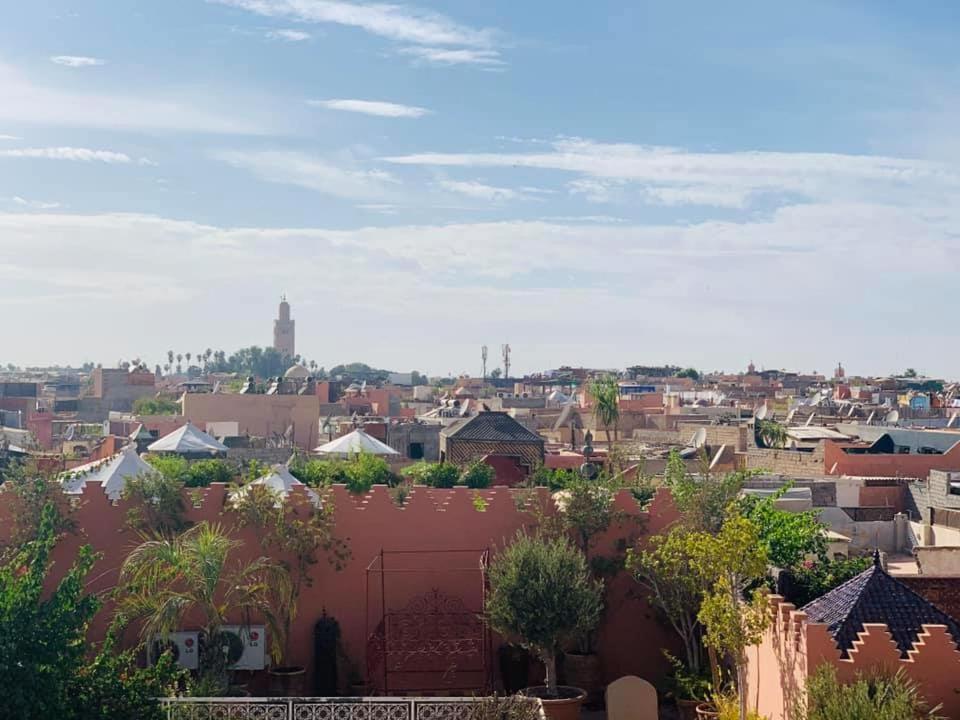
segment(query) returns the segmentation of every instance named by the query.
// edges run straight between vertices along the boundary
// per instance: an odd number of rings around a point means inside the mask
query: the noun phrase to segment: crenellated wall
[[[824,663],[831,663],[837,670],[837,677],[844,682],[851,682],[859,674],[880,670],[893,674],[901,670],[919,685],[921,693],[931,705],[943,704],[940,711],[945,718],[960,719],[960,653],[944,625],[926,625],[906,659],[902,659],[886,624],[865,624],[847,658],[843,658],[826,625],[808,622],[805,613],[775,594],[769,597],[772,622],[760,645],[748,648],[748,697],[751,708],[770,720],[795,720],[794,703],[804,697],[807,680]]]
[[[464,572],[448,567],[451,557],[465,558],[469,568],[477,568],[481,551],[500,548],[522,529],[533,525],[535,516],[519,508],[518,503],[535,501],[551,511],[553,506],[546,490],[516,491],[501,487],[486,490],[414,488],[403,506],[396,505],[386,486],[375,486],[368,495],[352,496],[342,485],[331,488],[337,536],[347,539],[352,555],[346,567],[338,572],[323,560],[311,568],[311,586],[304,588],[292,633],[290,653],[285,662],[306,665],[311,678],[313,625],[325,610],[340,622],[346,653],[363,671],[368,618],[368,590],[375,596],[379,594],[379,575],[368,575],[367,568],[382,551],[461,551],[465,553],[420,554],[425,567],[417,574],[396,574],[392,587],[395,594],[427,593],[434,585],[472,605],[480,602],[480,578],[477,572]],[[623,572],[610,583],[606,616],[599,634],[599,648],[608,680],[630,673],[656,680],[666,670],[660,648],[671,647],[678,651],[673,633],[660,623],[635,582]],[[101,556],[89,577],[88,587],[93,593],[112,589],[124,558],[138,542],[137,534],[123,526],[130,506],[126,500],[111,504],[99,487],[87,486],[73,514],[78,530],[65,536],[55,550],[54,582],[65,570],[81,545],[90,544]],[[596,543],[597,552],[607,554],[618,540],[630,540],[660,531],[678,517],[668,492],[661,491],[646,512],[641,512],[629,492],[620,493],[615,502],[626,520]],[[226,506],[227,486],[218,484],[189,492],[187,516],[191,522],[210,521],[231,528],[235,521]],[[264,553],[253,530],[233,531],[243,543],[242,556],[251,559]],[[90,640],[102,639],[109,617],[109,605],[97,617],[90,631]],[[0,504],[0,541],[10,525],[9,504]],[[300,492],[295,492],[289,502],[305,502]],[[374,599],[369,612],[377,614],[380,606]],[[252,678],[252,689],[257,689],[263,678]]]

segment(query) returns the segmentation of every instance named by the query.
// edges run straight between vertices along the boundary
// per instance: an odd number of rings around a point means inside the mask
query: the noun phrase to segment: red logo
[[[250,637],[253,641],[257,641],[259,638],[259,632],[257,631],[251,631],[250,636]]]
[[[188,648],[192,648],[194,644],[194,642],[193,638],[188,638],[184,641],[184,645]]]

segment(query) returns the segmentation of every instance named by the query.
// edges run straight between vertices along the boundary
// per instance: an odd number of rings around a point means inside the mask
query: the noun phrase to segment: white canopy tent
[[[358,428],[350,433],[325,444],[315,448],[313,452],[323,455],[345,457],[362,453],[366,453],[381,456],[400,456],[399,452]]]
[[[78,466],[61,474],[60,479],[64,492],[73,495],[81,495],[87,483],[100,484],[109,499],[113,501],[121,498],[127,479],[143,474],[156,474],[156,470],[137,455],[135,446],[130,445],[117,454],[102,460]]]
[[[187,424],[149,445],[146,449],[151,452],[162,452],[187,455],[194,454],[221,454],[227,452],[227,447],[207,433],[200,430],[188,422]]]
[[[251,485],[262,485],[267,487],[277,494],[278,498],[285,500],[296,486],[305,486],[307,495],[315,506],[320,507],[320,497],[314,490],[306,486],[290,473],[289,469],[283,464],[273,466],[270,473],[240,488],[233,493],[233,497],[242,497],[247,487]]]

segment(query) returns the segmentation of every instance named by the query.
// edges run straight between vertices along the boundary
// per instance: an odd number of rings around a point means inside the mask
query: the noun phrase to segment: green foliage
[[[696,369],[692,368],[685,368],[677,373],[675,377],[682,378],[689,378],[695,382],[700,380],[701,375]]]
[[[518,533],[513,542],[495,556],[490,567],[490,589],[486,605],[486,616],[493,630],[510,639],[515,638],[544,662],[547,671],[546,682],[552,693],[556,694],[556,657],[565,643],[581,638],[594,630],[599,621],[602,605],[602,582],[592,578],[584,556],[567,538],[534,536]]]
[[[99,598],[84,593],[84,582],[96,559],[91,547],[83,547],[59,583],[49,592],[43,592],[52,563],[51,555],[58,538],[58,514],[54,506],[48,504],[42,511],[36,535],[0,566],[0,696],[5,716],[25,720],[45,720],[50,717],[65,720],[160,720],[161,712],[154,698],[168,694],[177,673],[168,655],[155,667],[145,670],[136,668],[133,651],[116,654],[112,635],[89,663],[85,656],[87,627],[100,606]]]
[[[763,419],[756,422],[755,432],[758,438],[761,439],[764,445],[769,448],[782,448],[786,445],[787,437],[786,428],[782,425],[773,420]]]
[[[466,466],[463,470],[459,477],[459,483],[473,489],[484,489],[490,487],[496,476],[494,468],[487,464],[478,460]]]
[[[701,671],[693,672],[687,669],[687,664],[681,661],[666,650],[662,652],[672,668],[665,681],[666,691],[676,699],[706,701],[712,696],[713,688],[710,677]]]
[[[251,346],[236,351],[227,358],[222,354],[212,363],[208,364],[208,370],[219,372],[232,372],[248,376],[252,375],[261,378],[280,376],[294,364],[294,359],[282,354],[272,347],[261,348],[257,346]]]
[[[182,482],[185,487],[208,487],[212,482],[227,483],[232,482],[236,474],[234,467],[226,461],[221,459],[206,459],[194,461],[189,461],[178,455],[148,455],[145,460],[168,479]]]
[[[453,488],[460,479],[460,471],[456,466],[448,463],[431,463],[424,460],[402,469],[401,474],[417,485],[422,485],[437,488]]]
[[[346,469],[346,483],[348,491],[359,494],[369,492],[373,485],[391,485],[395,483],[395,477],[386,460],[370,453],[361,453],[349,459]]]
[[[123,490],[122,497],[131,503],[127,515],[127,525],[141,532],[164,534],[179,532],[187,527],[186,508],[183,498],[184,483],[181,479],[169,477],[161,473],[141,473],[135,477],[127,478]]]
[[[489,373],[489,377],[494,380],[500,379],[503,374],[502,368],[495,368]]]
[[[10,533],[10,542],[9,549],[15,549],[37,538],[42,518],[48,507],[52,508],[54,513],[53,521],[56,534],[75,530],[75,524],[69,514],[69,509],[61,485],[56,476],[39,470],[35,463],[24,463],[16,462],[6,468],[3,501],[9,505],[13,526]]]
[[[551,469],[541,465],[531,475],[527,484],[533,487],[547,487],[553,492],[564,489],[581,478],[575,470],[565,469]]]
[[[329,371],[329,376],[333,378],[341,377],[348,382],[361,382],[365,380],[368,382],[379,383],[385,382],[388,378],[391,372],[390,370],[380,369],[374,368],[364,363],[356,362],[352,362],[332,367]]]
[[[518,695],[498,696],[494,695],[480,698],[471,703],[466,711],[465,720],[539,720],[542,716],[537,702],[531,698]]]
[[[686,465],[675,448],[670,453],[664,475],[665,484],[670,489],[677,507],[683,513],[685,523],[698,530],[715,533],[719,531],[725,520],[731,503],[738,497],[748,472],[734,472],[721,475],[710,472],[706,462],[701,462],[701,472],[695,476],[687,472]]]
[[[166,398],[146,397],[142,397],[134,401],[132,408],[134,414],[139,415],[179,415],[181,411],[180,402]]]
[[[931,708],[919,693],[918,687],[901,672],[894,675],[861,675],[851,684],[841,684],[837,678],[835,668],[824,662],[808,682],[806,703],[800,702],[794,710],[794,716],[799,720],[931,720],[942,717],[937,714],[938,708]]]
[[[608,446],[611,446],[610,435],[610,428],[614,428],[614,439],[615,439],[620,415],[619,410],[619,383],[615,377],[609,376],[589,382],[588,391],[592,397],[594,404],[594,412],[597,422],[603,426],[607,437]]]
[[[790,486],[786,486],[772,496],[762,498],[755,496],[744,497],[739,502],[739,512],[757,527],[761,542],[765,549],[770,563],[781,568],[789,568],[799,565],[809,554],[825,559],[826,549],[826,528],[818,521],[816,512],[789,512],[776,508],[775,502]]]
[[[186,619],[198,620],[203,629],[199,658],[201,675],[206,675],[212,683],[226,691],[229,675],[224,651],[222,627],[230,615],[248,617],[253,614],[263,617],[270,630],[275,658],[281,657],[284,640],[284,626],[279,617],[278,608],[290,594],[290,579],[287,570],[271,560],[262,557],[247,563],[235,561],[234,555],[242,546],[242,542],[230,538],[220,526],[203,522],[176,536],[145,541],[131,551],[123,563],[115,593],[117,615],[129,621],[141,620],[141,638],[151,643],[155,637],[165,638],[183,626]]]
[[[799,608],[814,600],[869,568],[873,561],[867,557],[853,557],[855,558],[826,559],[808,564],[804,563],[789,570],[791,583],[791,588],[787,600]]]
[[[340,460],[307,459],[298,454],[289,465],[289,469],[292,475],[305,484],[315,488],[325,487],[334,484],[345,483],[347,478],[347,463]]]

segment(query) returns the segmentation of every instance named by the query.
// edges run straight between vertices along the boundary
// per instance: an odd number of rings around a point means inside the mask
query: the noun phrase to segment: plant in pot
[[[583,554],[565,537],[526,534],[522,532],[492,560],[489,573],[490,589],[486,603],[486,618],[493,630],[508,639],[514,639],[544,663],[545,686],[525,688],[524,694],[541,699],[547,717],[553,720],[576,720],[586,693],[581,689],[557,684],[557,658],[564,645],[595,629],[599,621],[602,604],[602,583],[592,577]]]
[[[343,540],[335,536],[331,503],[322,502],[320,496],[303,493],[291,493],[285,498],[280,492],[269,485],[253,481],[232,492],[230,507],[235,513],[239,527],[254,526],[263,549],[280,555],[280,564],[287,570],[290,581],[283,586],[276,588],[275,607],[282,624],[286,645],[276,659],[290,657],[290,640],[292,624],[296,617],[302,588],[312,586],[310,567],[319,561],[318,555],[325,554],[334,567],[341,569],[349,557],[349,549]],[[280,696],[304,695],[306,669],[303,665],[277,663],[269,669],[271,693]]]
[[[284,626],[274,609],[276,592],[285,593],[289,582],[289,575],[285,568],[264,557],[248,562],[232,558],[243,543],[228,536],[220,526],[202,522],[176,536],[148,539],[132,550],[123,563],[115,592],[117,616],[127,621],[141,621],[141,635],[150,647],[158,638],[162,643],[174,632],[183,628],[187,619],[200,618],[201,634],[197,683],[203,686],[208,694],[225,695],[230,687],[230,641],[237,636],[223,631],[230,615],[242,615],[246,626],[253,615],[261,616],[269,629],[274,651],[278,652],[284,641]]]

